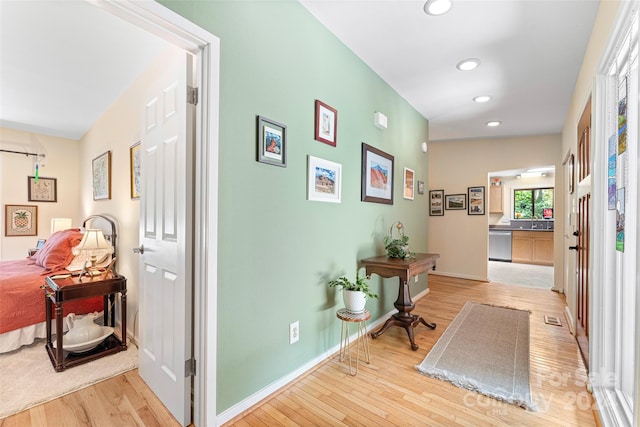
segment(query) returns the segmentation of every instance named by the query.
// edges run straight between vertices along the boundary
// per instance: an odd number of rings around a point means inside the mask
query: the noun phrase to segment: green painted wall
[[[402,199],[403,167],[414,169],[417,179],[427,181],[427,156],[420,151],[420,143],[428,138],[428,122],[313,17],[298,1],[161,1],[167,6],[221,39],[221,57],[218,315],[218,412],[223,411],[298,368],[338,344],[340,325],[334,313],[342,304],[340,293],[326,287],[326,281],[345,273],[354,276],[358,259],[383,254],[383,239],[394,220],[404,221],[413,251],[427,251],[427,195],[416,195],[414,201]],[[395,156],[394,205],[360,202],[361,142],[365,142]],[[306,179],[308,154],[343,164],[342,204],[306,201]],[[256,162],[256,115],[262,115],[288,126],[287,168],[280,168]],[[338,110],[338,142],[335,148],[314,140],[314,102],[317,98]],[[375,275],[371,283],[382,298],[367,303],[374,320],[391,310],[397,295],[397,279],[381,280]],[[292,346],[288,342],[289,322],[300,321],[300,341]],[[374,111],[382,111],[389,117],[389,129],[379,130],[373,124]],[[427,285],[426,275],[411,287],[414,294],[423,291]]]

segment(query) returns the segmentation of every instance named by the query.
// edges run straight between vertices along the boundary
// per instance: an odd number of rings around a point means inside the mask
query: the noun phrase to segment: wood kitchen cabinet
[[[535,231],[512,231],[512,262],[517,263],[522,263],[553,266],[554,260],[553,232]]]
[[[493,185],[489,187],[489,213],[497,213],[502,214],[504,213],[503,198],[504,193],[503,186],[493,186]]]

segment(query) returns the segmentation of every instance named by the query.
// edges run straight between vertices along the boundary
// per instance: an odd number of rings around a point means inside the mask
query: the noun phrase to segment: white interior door
[[[186,94],[187,80],[187,53],[175,47],[176,60],[166,64],[150,87],[144,106],[144,126],[141,139],[142,167],[140,219],[140,244],[142,249],[139,278],[140,282],[139,374],[181,424],[186,425],[191,422],[191,375],[186,368],[186,363],[192,356],[192,281],[191,250],[192,180],[186,175],[191,161],[191,142],[187,136]]]

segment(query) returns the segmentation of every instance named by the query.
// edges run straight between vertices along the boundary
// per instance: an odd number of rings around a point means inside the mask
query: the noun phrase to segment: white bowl
[[[92,340],[84,342],[71,344],[66,341],[66,336],[63,336],[63,350],[75,353],[80,353],[90,351],[98,345],[114,332],[114,327],[101,326],[101,334],[96,338]],[[53,348],[56,348],[57,344],[57,339],[53,343]]]

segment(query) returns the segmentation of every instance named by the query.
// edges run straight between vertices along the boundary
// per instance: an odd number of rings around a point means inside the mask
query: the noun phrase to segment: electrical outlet
[[[299,340],[299,321],[296,321],[290,324],[289,333],[289,341],[291,345]]]
[[[418,283],[419,279],[419,277],[417,274],[414,278],[415,283]]]

